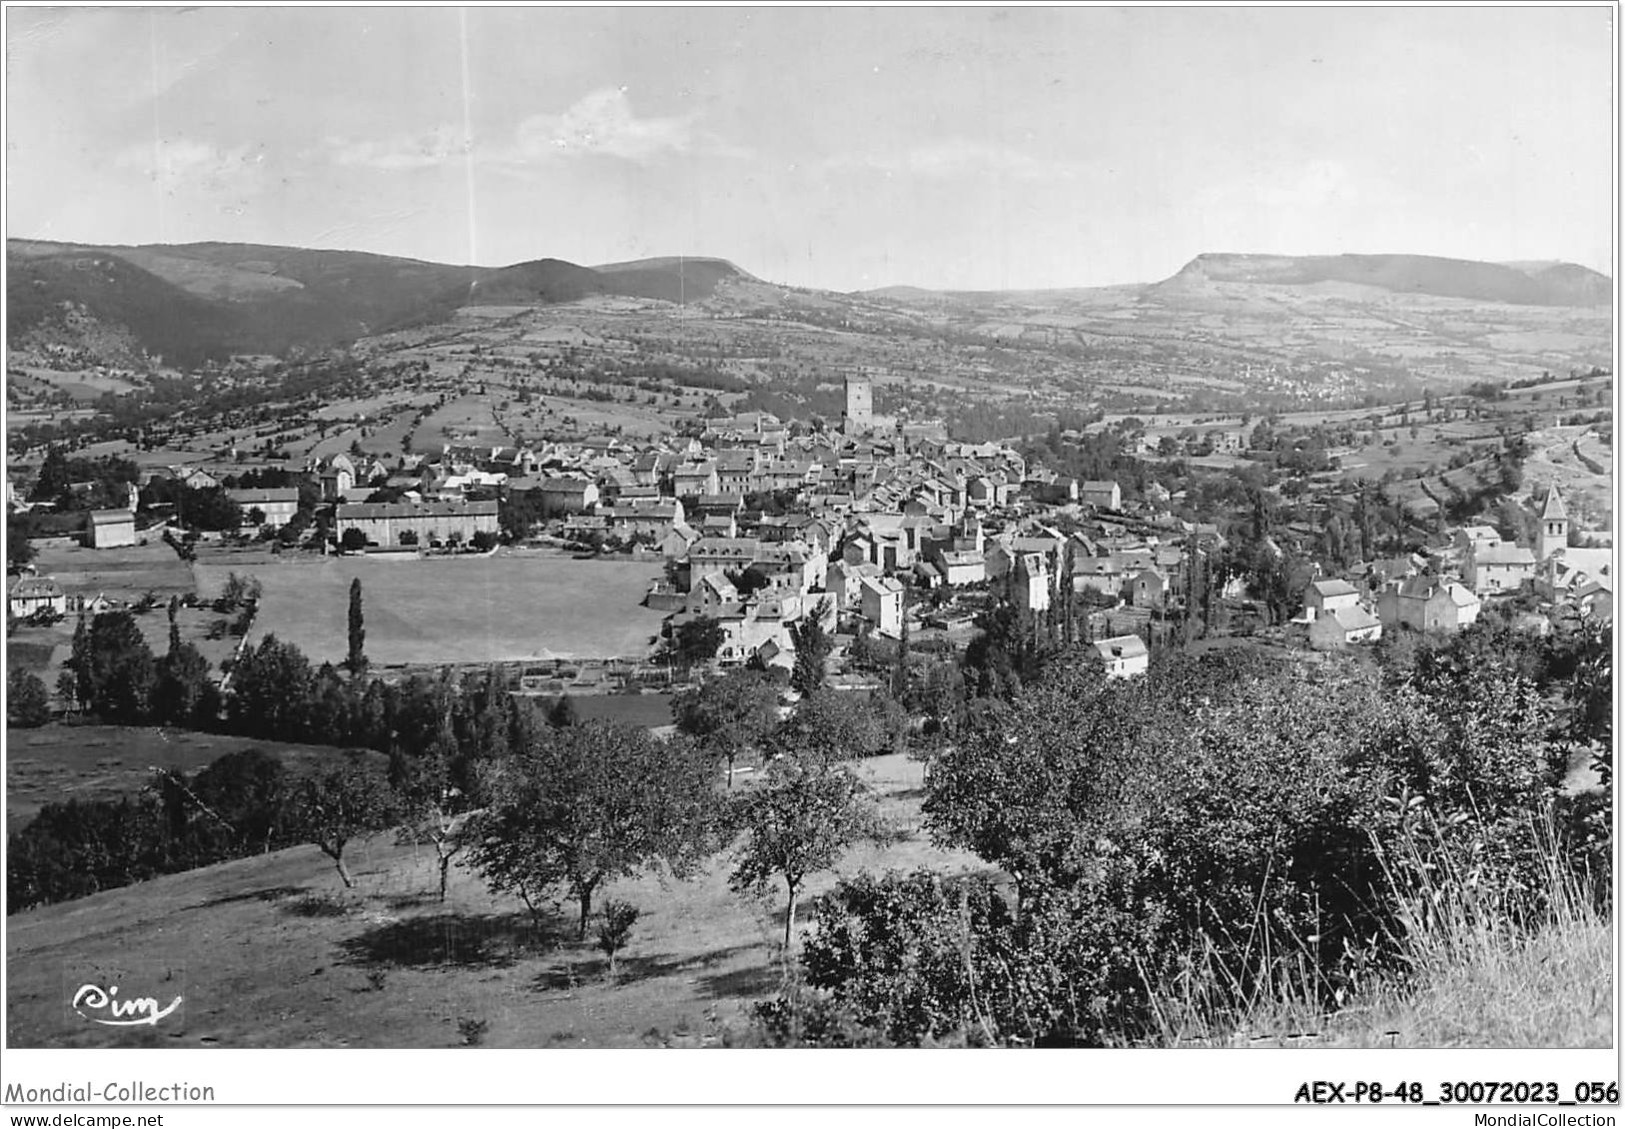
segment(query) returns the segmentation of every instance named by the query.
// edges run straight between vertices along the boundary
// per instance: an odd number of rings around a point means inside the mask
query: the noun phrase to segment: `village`
[[[844,409],[834,427],[786,421],[764,411],[709,415],[684,432],[643,439],[606,434],[532,448],[445,442],[437,455],[414,452],[389,464],[358,446],[308,460],[304,474],[195,465],[150,470],[145,483],[127,483],[123,506],[87,509],[81,530],[40,544],[48,548],[10,582],[9,610],[16,640],[82,612],[135,605],[138,592],[62,582],[49,571],[50,547],[78,542],[97,554],[142,551],[183,560],[223,560],[276,586],[298,560],[398,561],[384,575],[425,589],[425,601],[454,575],[443,568],[418,573],[428,559],[500,557],[505,623],[524,624],[528,606],[543,637],[555,632],[561,615],[589,600],[595,628],[534,644],[489,630],[482,641],[478,615],[419,639],[378,673],[456,665],[510,664],[514,688],[583,693],[669,688],[710,668],[789,669],[795,663],[794,627],[812,616],[835,639],[831,672],[837,686],[872,687],[879,684],[862,659],[873,640],[962,652],[996,605],[1011,608],[1031,629],[1091,645],[1109,677],[1147,670],[1150,654],[1160,646],[1213,645],[1222,640],[1308,657],[1377,641],[1386,633],[1453,631],[1474,623],[1486,603],[1503,605],[1528,630],[1547,631],[1567,615],[1612,616],[1611,535],[1580,530],[1555,483],[1530,502],[1540,508],[1530,537],[1507,539],[1488,519],[1446,524],[1436,505],[1429,521],[1415,519],[1411,544],[1388,555],[1370,524],[1379,507],[1361,494],[1349,516],[1367,527],[1358,552],[1325,553],[1313,522],[1278,523],[1261,515],[1286,500],[1275,487],[1254,491],[1253,519],[1245,520],[1245,506],[1199,512],[1154,475],[1127,496],[1116,479],[1081,480],[1024,453],[1019,443],[951,441],[940,424],[877,415],[872,378],[859,372],[844,377]],[[1262,434],[1237,425],[1148,434],[1141,421],[1101,423],[1094,438],[1112,440],[1117,465],[1157,466],[1188,447],[1223,476]],[[225,496],[229,528],[199,531],[184,499]],[[269,633],[300,638],[296,627],[263,608],[249,639]],[[626,590],[629,565],[648,578],[635,608]],[[572,580],[558,587],[542,561],[570,562]],[[594,591],[611,562],[621,571],[613,595]],[[318,604],[317,590],[299,581],[293,605]],[[65,659],[65,623],[55,646],[40,649]],[[1059,446],[1092,441],[1074,431]],[[602,630],[629,615],[626,631]]]

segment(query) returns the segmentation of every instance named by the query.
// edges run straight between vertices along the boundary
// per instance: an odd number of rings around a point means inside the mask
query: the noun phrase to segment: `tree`
[[[257,646],[246,647],[231,671],[228,713],[236,731],[254,736],[297,740],[307,736],[314,686],[314,673],[309,662],[296,646],[279,641],[273,634],[267,634]]]
[[[566,728],[577,724],[579,719],[577,709],[571,696],[561,693],[559,697],[548,711],[547,718],[548,724],[555,728]]]
[[[76,632],[73,662],[80,681],[80,700],[90,709],[118,723],[137,724],[146,719],[156,678],[156,662],[131,612],[121,610],[96,614],[85,633],[82,645]]]
[[[789,627],[795,655],[791,678],[791,686],[803,695],[811,693],[823,685],[826,677],[826,662],[834,644],[822,624],[828,611],[829,603],[827,597],[821,599],[802,619]]]
[[[900,702],[907,702],[910,696],[911,686],[910,660],[911,640],[907,600],[905,595],[901,618],[901,627],[895,663],[891,681],[891,693],[893,698]]]
[[[539,924],[542,901],[559,890],[579,906],[577,937],[584,940],[594,894],[608,880],[633,874],[657,862],[665,862],[677,875],[685,877],[710,843],[716,817],[714,780],[709,764],[684,741],[662,742],[640,727],[593,720],[578,726],[533,734],[525,747],[516,749],[492,787],[492,800],[476,821],[469,864],[479,870],[493,890],[516,893]]]
[[[598,929],[598,946],[608,959],[608,974],[612,980],[616,972],[616,958],[619,951],[626,944],[633,926],[642,913],[637,907],[627,902],[611,899],[605,903],[601,922]]]
[[[347,552],[359,552],[365,550],[367,543],[366,533],[357,527],[352,527],[345,530],[340,540],[341,547]]]
[[[304,779],[298,790],[296,825],[303,840],[316,846],[332,859],[346,889],[354,886],[354,882],[344,860],[345,847],[354,840],[367,837],[389,826],[397,814],[397,803],[378,755],[369,751],[353,750],[345,753],[339,764],[331,765]]]
[[[772,578],[765,567],[758,564],[752,564],[744,569],[727,571],[725,575],[742,597],[747,597],[760,590],[771,586]]]
[[[168,628],[168,651],[173,654],[181,645],[181,639],[178,622],[178,613],[180,605],[179,596],[172,596],[167,608]]]
[[[787,891],[784,942],[784,959],[788,962],[794,931],[797,898],[808,876],[833,867],[847,847],[878,832],[878,822],[872,805],[864,798],[862,785],[851,772],[822,758],[786,752],[771,760],[759,785],[740,796],[735,806],[735,824],[745,829],[746,841],[728,882],[736,891],[763,890],[773,880],[782,879]]]
[[[19,572],[33,561],[37,553],[21,523],[16,520],[17,515],[8,513],[6,534],[7,564],[8,573]]]
[[[882,689],[873,695],[837,690],[824,687],[802,698],[779,732],[779,743],[832,761],[883,753],[900,747],[907,729],[906,711]]]
[[[708,662],[714,658],[726,639],[726,632],[719,620],[713,617],[700,615],[677,625],[673,635],[674,653],[686,670],[697,663]]]
[[[78,709],[78,679],[72,670],[64,669],[59,673],[56,685],[56,693],[66,710],[71,711]]]
[[[440,730],[428,754],[394,776],[394,782],[406,819],[399,838],[404,842],[428,842],[435,848],[438,879],[438,899],[443,903],[447,898],[450,865],[470,844],[471,803],[468,793],[453,783],[452,764],[460,754],[449,716],[443,716]]]
[[[470,543],[473,549],[482,552],[487,552],[496,547],[499,542],[499,534],[486,530],[482,530],[475,533],[471,539]]]
[[[204,718],[205,702],[213,701],[211,708],[218,708],[218,698],[210,698],[209,664],[194,645],[186,642],[173,643],[170,650],[157,664],[157,675],[152,696],[152,708],[158,719],[166,724],[189,725]]]
[[[22,728],[34,728],[45,724],[51,717],[48,691],[43,681],[32,672],[13,666],[8,675],[7,708],[7,725]]]
[[[353,677],[358,677],[365,672],[368,661],[364,652],[365,632],[363,615],[362,586],[360,577],[352,578],[349,590],[348,619],[348,650],[345,665]]]
[[[197,774],[190,784],[191,797],[212,816],[215,823],[229,834],[236,853],[266,853],[291,841],[290,826],[297,797],[292,777],[275,754],[252,748],[223,755]]]
[[[767,677],[756,671],[740,669],[706,681],[701,686],[679,692],[672,698],[672,715],[679,731],[697,741],[702,749],[726,760],[728,772],[728,787],[732,787],[735,759],[757,747],[778,723],[778,694]]]
[[[251,575],[242,575],[233,571],[230,572],[214,605],[216,611],[224,613],[239,609],[257,603],[263,592],[262,585],[258,578]]]

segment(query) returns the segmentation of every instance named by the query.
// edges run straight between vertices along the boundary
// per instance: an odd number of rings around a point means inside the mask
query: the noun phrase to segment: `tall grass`
[[[1157,1027],[1152,1040],[1166,1046],[1517,1047],[1606,1047],[1612,1045],[1613,947],[1611,892],[1603,881],[1573,868],[1549,819],[1528,826],[1530,882],[1522,886],[1492,878],[1476,852],[1460,850],[1465,835],[1446,836],[1425,818],[1405,823],[1393,843],[1377,852],[1383,866],[1381,933],[1363,947],[1346,945],[1339,980],[1351,988],[1336,989],[1316,956],[1319,936],[1298,936],[1272,925],[1264,889],[1249,936],[1202,937],[1176,974],[1148,984]]]

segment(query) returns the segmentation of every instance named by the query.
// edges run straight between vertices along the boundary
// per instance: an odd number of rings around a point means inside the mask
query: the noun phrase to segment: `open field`
[[[642,910],[613,984],[595,947],[574,941],[573,919],[553,917],[539,937],[516,900],[492,896],[474,874],[455,868],[447,903],[435,901],[433,851],[399,846],[387,834],[354,848],[357,889],[345,893],[328,859],[310,846],[172,876],[12,916],[8,921],[8,1040],[13,1046],[442,1047],[457,1045],[459,1019],[487,1021],[486,1045],[494,1047],[715,1046],[727,1025],[739,1025],[748,1002],[771,995],[779,985],[778,937],[782,931],[783,891],[759,900],[729,891],[730,851],[718,856],[691,882],[653,875],[615,883],[600,895],[631,901]],[[64,965],[178,970],[185,978],[187,1000],[177,1022],[131,1035],[67,1023],[60,989]],[[945,873],[984,869],[980,859],[931,847],[917,820],[923,766],[892,755],[856,766],[880,795],[884,813],[907,836],[894,844],[853,849],[840,861],[839,873],[924,867]],[[834,874],[814,875],[798,919],[807,921],[809,900],[834,884]]]
[[[348,590],[353,577],[362,581],[367,653],[374,666],[434,663],[477,663],[528,659],[642,657],[660,626],[663,614],[639,606],[650,584],[661,572],[658,562],[579,560],[560,555],[502,553],[492,557],[382,560],[364,556],[335,557],[300,563],[197,565],[200,595],[212,596],[233,570],[258,576],[265,590],[250,641],[271,633],[298,646],[313,662],[338,661],[346,654]]]
[[[136,601],[150,590],[163,600],[173,595],[193,592],[195,584],[190,567],[178,557],[174,549],[155,538],[150,544],[106,549],[93,549],[57,543],[41,543],[35,563],[39,575],[54,577],[69,595],[106,595],[109,599]]]
[[[1524,491],[1543,494],[1553,484],[1562,490],[1570,516],[1579,530],[1612,530],[1614,495],[1612,478],[1613,462],[1611,448],[1603,443],[1593,428],[1581,426],[1546,427],[1527,436],[1532,451],[1524,466]],[[1581,454],[1610,473],[1598,475],[1575,452],[1576,443]]]
[[[254,748],[285,755],[291,764],[335,755],[334,749],[164,728],[52,725],[37,729],[8,729],[6,733],[6,809],[11,830],[19,830],[45,803],[70,799],[104,799],[137,793],[149,780],[149,766],[192,772],[229,753]]]

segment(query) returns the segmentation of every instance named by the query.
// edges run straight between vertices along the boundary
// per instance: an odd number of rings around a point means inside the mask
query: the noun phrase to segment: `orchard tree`
[[[661,741],[642,728],[620,723],[592,721],[562,729],[528,730],[491,787],[493,796],[473,827],[469,864],[481,872],[493,890],[517,894],[539,925],[542,903],[557,892],[574,900],[579,909],[577,937],[584,940],[595,894],[606,881],[630,876],[660,861],[685,877],[711,844],[718,814],[711,765],[684,740]]]
[[[798,752],[819,755],[828,761],[875,755],[899,749],[904,742],[908,723],[906,711],[883,690],[871,695],[826,688],[818,689],[801,699],[780,729],[779,744],[795,748]]]
[[[448,723],[443,727],[429,753],[414,764],[396,783],[406,822],[401,828],[400,842],[429,842],[435,850],[438,879],[438,898],[442,903],[446,900],[451,863],[469,846],[470,806],[467,794],[453,783],[451,765],[459,753]]]
[[[737,757],[756,749],[778,724],[778,695],[768,677],[757,671],[739,669],[709,680],[698,687],[681,691],[672,698],[672,713],[678,730],[697,741],[703,749],[725,759],[728,771],[728,786],[732,786],[733,771]]]
[[[397,816],[397,799],[390,787],[381,757],[371,751],[353,750],[344,754],[340,761],[302,780],[298,793],[296,820],[302,839],[314,845],[331,858],[346,888],[353,887],[354,882],[344,860],[344,850],[353,840],[364,839],[388,827]]]
[[[851,771],[820,758],[787,751],[771,760],[760,782],[740,796],[735,806],[735,823],[744,830],[746,839],[729,882],[736,891],[762,891],[774,880],[782,880],[787,890],[784,942],[785,961],[789,961],[798,897],[808,876],[832,868],[850,845],[879,833],[877,810],[863,795],[863,786]]]

